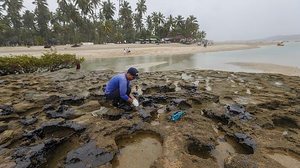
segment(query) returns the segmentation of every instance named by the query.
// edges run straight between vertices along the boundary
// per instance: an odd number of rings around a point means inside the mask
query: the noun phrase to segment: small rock
[[[24,102],[21,102],[17,104],[13,105],[14,110],[15,108],[16,113],[22,113],[27,111],[35,107],[36,106],[32,103],[28,103],[30,102],[22,101]]]
[[[62,142],[62,140],[53,139],[49,139],[44,142],[43,143],[32,146],[26,146],[18,148],[17,149],[13,156],[16,162],[16,168],[20,168],[37,167],[41,167],[43,163],[45,163],[47,160],[47,154],[54,148]]]
[[[83,104],[85,99],[84,97],[73,96],[71,97],[62,98],[61,100],[61,104],[64,105],[72,105],[76,106],[81,105]]]
[[[60,100],[60,96],[56,95],[52,95],[50,96],[44,100],[45,102],[45,104],[51,104],[58,103]]]
[[[140,101],[142,106],[145,107],[149,107],[153,106],[154,103],[152,99],[150,98],[148,98],[142,97]]]
[[[105,107],[102,107],[98,110],[96,110],[90,113],[95,117],[99,116],[97,117],[99,117],[105,114],[109,111],[109,109]]]
[[[0,163],[0,168],[12,168],[16,167],[16,163],[11,161],[10,162],[2,163]]]
[[[138,112],[140,116],[143,120],[144,121],[150,121],[151,117],[151,112],[149,111],[144,110],[146,109],[139,109]]]
[[[111,121],[115,121],[121,119],[123,114],[124,114],[124,111],[119,109],[108,109],[108,110],[107,112],[104,108],[104,112],[103,110],[102,113],[105,112],[105,113],[101,115],[103,117],[101,118],[107,119]]]
[[[88,101],[88,102],[84,104],[79,107],[78,106],[78,110],[85,111],[91,111],[96,110],[100,108],[101,108],[99,102],[95,100],[91,100],[93,101]]]
[[[245,112],[245,110],[244,106],[236,104],[231,105],[227,106],[228,111],[235,114],[240,114]]]
[[[51,104],[47,104],[43,106],[43,111],[55,110],[55,106]]]
[[[0,133],[1,133],[8,129],[8,125],[3,122],[0,122]]]
[[[0,80],[0,84],[2,84],[6,82],[5,80]]]
[[[241,133],[236,133],[234,134],[236,139],[237,139],[239,143],[243,144],[248,147],[252,150],[252,152],[253,154],[256,148],[256,142],[254,141],[255,140],[245,134]]]
[[[288,131],[283,131],[282,136],[287,136],[288,135]]]
[[[8,115],[3,115],[1,116],[0,114],[0,121],[7,121],[15,119],[18,119],[19,117],[19,115],[15,114],[10,114]]]
[[[109,162],[113,159],[114,155],[114,153],[112,152],[108,152],[101,148],[99,148],[97,147],[95,142],[93,141],[86,144],[75,150],[70,151],[67,155],[65,165],[66,168],[73,168],[92,167],[97,167],[101,165],[103,165]]]
[[[160,124],[160,122],[158,121],[152,121],[150,124],[154,126],[156,126]]]
[[[225,160],[224,164],[224,168],[259,168],[258,163],[257,165],[257,161],[254,160],[252,156],[246,155],[235,155],[233,156],[232,156],[226,159]]]
[[[37,120],[37,118],[35,117],[27,116],[27,117],[22,119],[20,122],[24,125],[29,125],[34,124]]]
[[[81,114],[77,112],[73,109],[70,109],[69,106],[65,105],[60,105],[62,106],[59,106],[57,110],[44,111],[46,112],[44,113],[46,113],[48,117],[53,118],[59,118],[72,119],[79,117],[84,114]]]
[[[0,140],[0,145],[5,143],[12,139],[14,135],[14,131],[12,130],[5,130],[5,131],[1,133]]]
[[[15,111],[13,107],[8,105],[0,105],[0,116],[3,115],[8,115],[14,113]]]
[[[32,138],[41,137],[43,133],[47,130],[49,130],[53,128],[54,130],[58,128],[62,128],[62,129],[66,128],[67,129],[71,129],[75,131],[76,132],[80,132],[84,130],[85,130],[85,126],[75,123],[77,122],[69,121],[65,121],[62,119],[55,119],[48,122],[43,123],[40,127],[36,129],[26,133],[22,136],[29,138],[29,139]]]
[[[245,107],[241,105],[237,104],[232,104],[234,105],[229,105],[226,107],[227,111],[226,115],[228,116],[226,117],[232,118],[230,117],[238,116],[240,120],[245,120],[243,121],[250,120],[252,119],[252,115],[248,112],[245,111]]]

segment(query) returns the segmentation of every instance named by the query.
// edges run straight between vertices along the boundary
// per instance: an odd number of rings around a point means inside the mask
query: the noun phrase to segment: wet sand
[[[68,54],[76,54],[77,56],[84,57],[87,59],[98,58],[124,57],[149,56],[165,56],[174,55],[191,54],[204,52],[226,51],[247,49],[256,48],[263,44],[218,44],[211,46],[205,48],[201,46],[197,46],[196,44],[189,45],[179,44],[162,44],[158,45],[154,44],[117,44],[95,45],[88,45],[75,48],[71,47],[70,45],[56,46],[49,49],[44,49],[43,46],[23,47],[0,47],[0,56],[15,55],[28,55],[39,56],[45,53],[49,52],[53,52]],[[126,54],[124,52],[124,48],[127,48],[128,46],[131,52]]]

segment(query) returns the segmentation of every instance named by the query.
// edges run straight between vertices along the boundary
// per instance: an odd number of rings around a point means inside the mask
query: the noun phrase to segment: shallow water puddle
[[[71,150],[75,149],[80,146],[80,141],[78,136],[72,136],[70,139],[64,142],[51,152],[50,153],[48,159],[47,157],[47,162],[44,166],[45,168],[49,168],[60,167],[63,165],[64,161],[64,159]]]
[[[246,149],[240,144],[236,142],[233,138],[226,136],[224,137],[219,137],[217,141],[218,141],[219,145],[216,146],[215,149],[211,151],[211,155],[215,158],[220,168],[224,168],[224,160],[233,154],[237,153],[240,154],[249,154],[249,151]]]
[[[289,168],[299,168],[300,166],[300,161],[290,156],[285,155],[281,154],[274,153],[276,154],[268,154],[269,157],[279,163],[283,166]]]
[[[112,163],[112,167],[115,168],[146,168],[150,167],[153,162],[161,156],[162,152],[162,144],[159,137],[155,135],[151,134],[143,133],[141,133],[136,135],[128,137],[124,137],[119,140],[117,140],[117,144],[119,148],[120,152],[114,159]]]

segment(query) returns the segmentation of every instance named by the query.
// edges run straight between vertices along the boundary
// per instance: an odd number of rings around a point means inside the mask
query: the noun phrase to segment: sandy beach
[[[219,44],[205,48],[201,46],[197,46],[196,44],[191,45],[177,44],[162,44],[158,45],[154,44],[107,44],[105,45],[88,45],[74,48],[69,45],[57,46],[53,47],[50,49],[44,49],[43,46],[23,47],[0,47],[0,56],[17,55],[28,55],[39,56],[45,53],[54,51],[58,53],[71,54],[76,54],[77,56],[84,57],[87,59],[98,58],[124,57],[149,56],[159,56],[189,54],[204,52],[226,51],[247,49],[256,48],[261,44]],[[127,54],[124,54],[124,48],[129,48],[131,52]]]

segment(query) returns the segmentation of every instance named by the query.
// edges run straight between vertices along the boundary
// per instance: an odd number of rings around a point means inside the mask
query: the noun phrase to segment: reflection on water
[[[267,46],[255,49],[242,50],[236,51],[215,52],[207,53],[202,53],[191,55],[163,56],[147,56],[133,57],[111,58],[99,58],[91,60],[86,60],[82,67],[86,70],[99,70],[110,69],[116,71],[122,71],[126,70],[129,66],[135,66],[144,71],[155,71],[174,70],[197,69],[209,69],[218,70],[233,71],[256,72],[260,72],[260,71],[242,67],[230,64],[231,62],[235,62],[268,63],[289,66],[296,67],[300,68],[300,43],[288,43],[283,47],[271,46]]]

